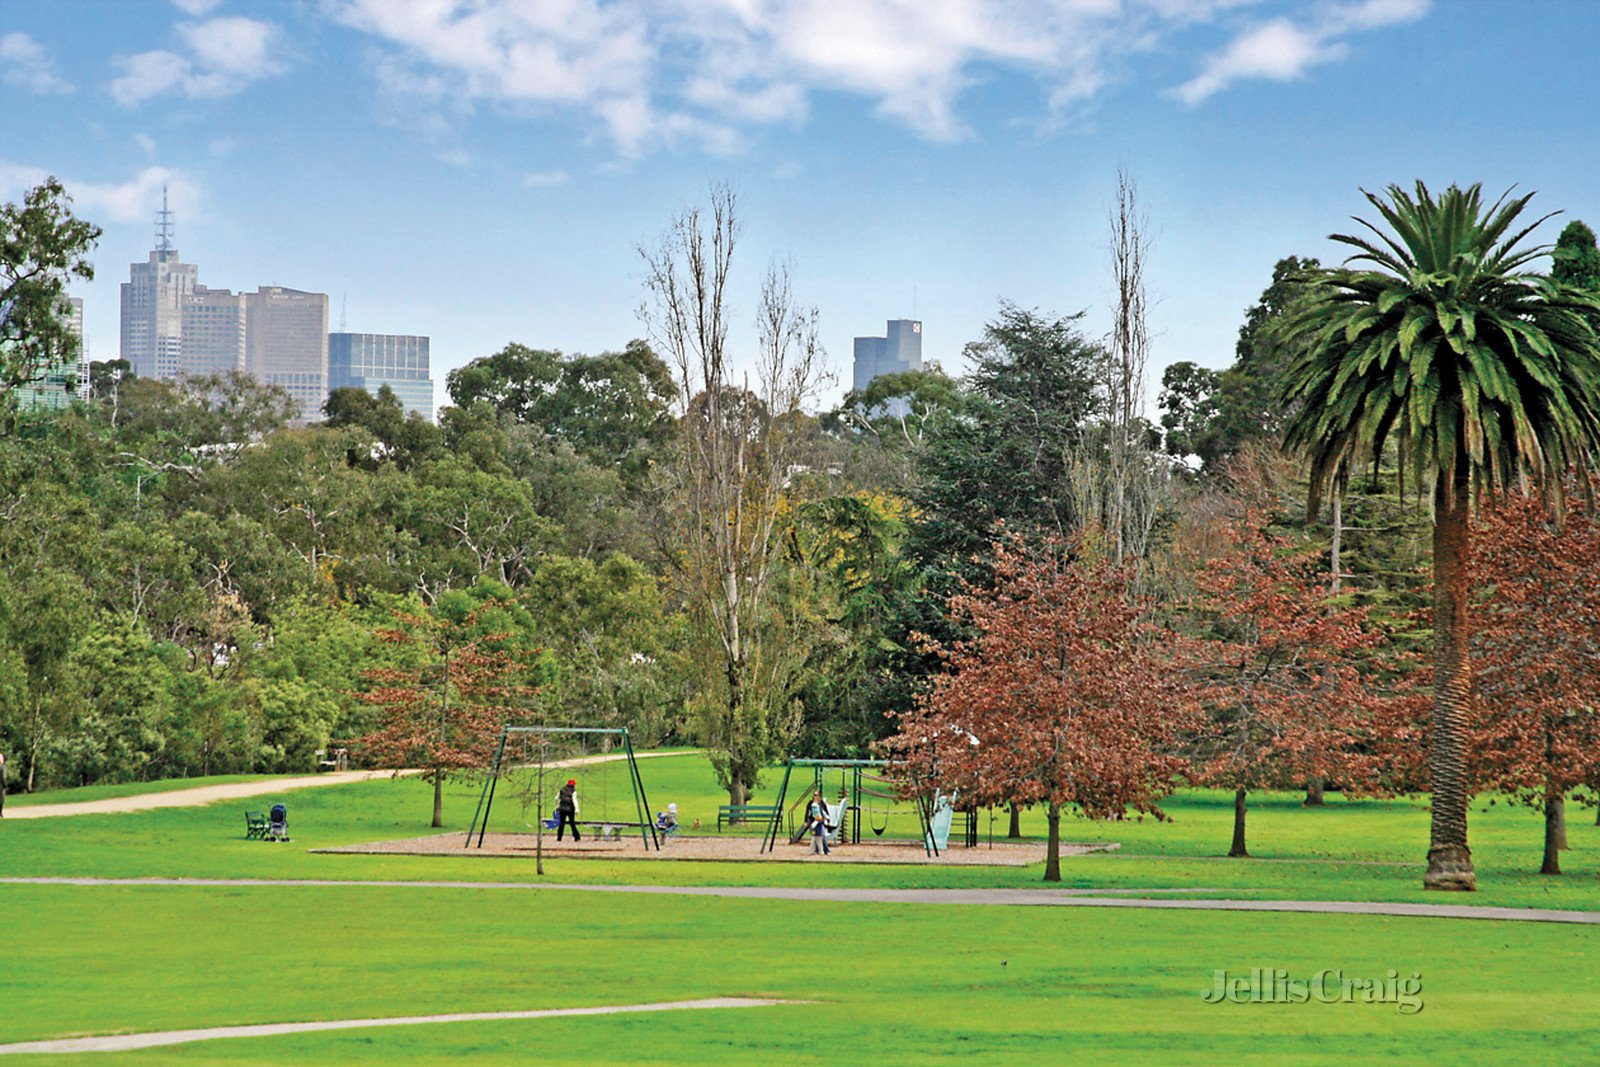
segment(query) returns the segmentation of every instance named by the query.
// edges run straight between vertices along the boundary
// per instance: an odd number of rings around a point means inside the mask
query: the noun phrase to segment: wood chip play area
[[[637,836],[606,841],[586,834],[582,842],[563,841],[558,843],[548,834],[543,846],[545,857],[560,858],[750,862],[763,861],[788,862],[1020,866],[1043,861],[1046,847],[1038,842],[996,842],[975,847],[953,846],[932,857],[914,840],[835,844],[829,856],[813,855],[809,844],[779,845],[770,852],[762,852],[762,839],[744,834],[723,836],[673,836],[659,850],[643,847]],[[535,858],[536,843],[534,833],[486,833],[482,848],[466,846],[465,835],[458,831],[405,839],[365,843],[315,851],[339,854],[434,855]],[[1063,856],[1115,850],[1116,844],[1061,844]]]

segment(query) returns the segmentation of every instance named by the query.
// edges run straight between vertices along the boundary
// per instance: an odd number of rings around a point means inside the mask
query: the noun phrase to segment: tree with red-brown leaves
[[[528,647],[526,614],[520,606],[499,596],[472,596],[475,591],[447,591],[427,613],[396,612],[393,626],[377,631],[382,641],[414,650],[412,665],[363,672],[369,687],[355,696],[379,710],[378,728],[356,742],[372,760],[393,767],[423,767],[423,778],[433,783],[433,827],[442,827],[442,783],[454,773],[487,767],[499,732],[513,710],[525,706],[538,688],[530,683],[542,667],[539,650]]]
[[[908,778],[924,790],[959,791],[963,801],[980,804],[1042,804],[1049,825],[1045,881],[1060,881],[1060,824],[1062,809],[1074,805],[1089,817],[1119,816],[1130,809],[1162,816],[1158,804],[1184,763],[1173,753],[1182,724],[1181,706],[1171,701],[1144,619],[1146,606],[1131,594],[1131,567],[1117,567],[1094,555],[1083,542],[1028,545],[1016,541],[995,547],[992,587],[970,587],[949,599],[950,614],[972,637],[945,645],[929,645],[943,667],[912,710],[900,716],[899,731],[885,747],[907,763]]]
[[[1600,522],[1576,502],[1569,502],[1564,516],[1551,515],[1539,499],[1512,497],[1484,510],[1475,533],[1470,569],[1474,585],[1484,591],[1477,606],[1479,625],[1472,647],[1477,697],[1470,718],[1469,746],[1479,787],[1505,791],[1520,802],[1543,805],[1545,820],[1542,874],[1560,874],[1559,852],[1565,845],[1564,801],[1570,792],[1600,785]]]
[[[1203,565],[1183,611],[1186,633],[1173,644],[1174,661],[1191,697],[1204,711],[1203,724],[1193,737],[1194,781],[1234,790],[1234,823],[1229,856],[1246,857],[1246,799],[1250,789],[1285,787],[1315,777],[1341,782],[1347,792],[1377,788],[1379,767],[1368,742],[1386,707],[1373,678],[1371,652],[1382,636],[1369,624],[1364,610],[1336,606],[1330,599],[1327,574],[1316,552],[1295,552],[1293,543],[1268,531],[1265,513],[1248,507],[1242,517],[1224,524],[1224,551]]]

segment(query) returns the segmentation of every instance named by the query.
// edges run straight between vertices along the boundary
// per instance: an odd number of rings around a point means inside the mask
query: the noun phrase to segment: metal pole
[[[477,847],[481,849],[483,845],[483,838],[492,808],[492,801],[507,738],[507,730],[503,728],[491,767],[490,776],[480,797],[479,808],[482,813],[482,825],[478,825],[478,814],[476,810],[463,848],[470,847],[473,829],[478,829],[478,838]]]
[[[761,853],[765,854],[775,849],[776,838],[780,828],[790,777],[794,765],[792,760],[786,762],[785,773],[775,805],[770,826],[768,832],[764,838]]]
[[[649,805],[642,780],[642,776],[638,769],[629,731],[622,727],[621,732],[626,751],[627,759],[630,770],[630,781],[633,787],[636,803],[636,810],[640,813],[641,837],[647,851],[653,847],[659,851],[661,846],[653,821],[648,818]]]

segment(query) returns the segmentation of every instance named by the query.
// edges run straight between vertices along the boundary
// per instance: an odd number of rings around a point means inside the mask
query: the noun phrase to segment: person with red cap
[[[575,841],[581,841],[581,836],[576,822],[579,806],[575,779],[570,779],[559,791],[557,806],[557,839],[562,841],[565,828],[570,824]]]

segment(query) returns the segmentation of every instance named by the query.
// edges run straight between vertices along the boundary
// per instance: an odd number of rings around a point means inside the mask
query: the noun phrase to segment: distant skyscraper
[[[408,411],[413,411],[433,421],[433,383],[430,376],[430,342],[427,336],[395,335],[336,332],[328,336],[328,390],[346,387],[360,388],[375,396],[384,384],[389,386]]]
[[[902,320],[887,320],[886,337],[856,337],[854,342],[853,390],[864,390],[874,378],[887,374],[922,370],[922,323],[918,320]]]
[[[182,306],[179,370],[183,375],[196,376],[246,371],[247,362],[247,319],[246,296],[223,289],[212,289],[197,283]]]
[[[87,358],[83,346],[83,300],[68,297],[68,326],[75,341],[74,356],[53,359],[43,367],[41,377],[16,389],[17,404],[22,410],[55,409],[66,408],[73,397],[86,397],[88,376]]]
[[[282,386],[299,405],[301,421],[314,421],[321,418],[321,408],[327,393],[328,363],[328,295],[272,286],[244,296],[246,312],[246,370],[261,382]]]

